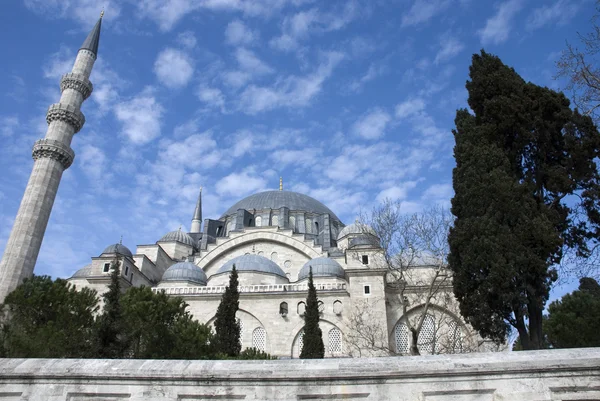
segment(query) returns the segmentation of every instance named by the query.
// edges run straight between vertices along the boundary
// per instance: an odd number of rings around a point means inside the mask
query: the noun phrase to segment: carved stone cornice
[[[58,120],[66,122],[74,128],[74,133],[77,133],[81,129],[85,122],[85,118],[81,111],[74,107],[69,105],[65,105],[60,103],[57,103],[50,106],[47,113],[46,118],[47,123],[49,124],[53,121]]]
[[[93,86],[91,82],[85,76],[81,74],[71,73],[66,73],[61,79],[60,86],[61,92],[67,89],[73,89],[79,92],[83,95],[84,100],[88,98],[91,94],[93,90]]]
[[[32,158],[35,160],[42,158],[50,158],[59,161],[63,166],[65,170],[71,166],[75,156],[74,151],[68,146],[59,141],[51,139],[41,139],[36,141],[33,147]]]

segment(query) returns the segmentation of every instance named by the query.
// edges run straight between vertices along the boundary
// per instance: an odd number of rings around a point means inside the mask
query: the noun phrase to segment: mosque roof
[[[231,271],[234,264],[238,272],[246,271],[250,271],[274,274],[282,277],[287,278],[285,272],[274,262],[262,256],[251,254],[246,254],[234,258],[225,263],[215,274],[219,274]]]
[[[160,242],[177,241],[193,247],[195,245],[193,240],[191,236],[186,233],[181,231],[181,229],[178,230],[169,232],[162,237],[158,242]]]
[[[311,197],[300,193],[289,191],[267,191],[251,195],[237,202],[224,213],[220,218],[235,214],[238,209],[252,210],[275,209],[286,207],[292,210],[302,211],[320,214],[329,214],[335,220],[339,221],[339,219],[326,205]]]
[[[169,267],[165,272],[162,277],[161,281],[188,281],[196,283],[200,285],[207,285],[207,277],[204,271],[199,267],[193,263],[185,261],[187,262],[179,262]]]
[[[334,277],[345,278],[345,272],[341,265],[336,261],[327,257],[318,257],[307,261],[301,269],[298,275],[298,280],[302,280],[308,278],[311,266],[312,268],[313,277]]]
[[[93,265],[89,264],[78,270],[73,274],[71,278],[84,278],[90,276],[92,270],[92,266]]]
[[[336,240],[340,240],[346,236],[352,234],[359,234],[368,233],[372,235],[376,235],[373,229],[369,226],[356,221],[356,222],[348,225],[343,228],[339,233]]]
[[[120,243],[116,243],[105,248],[102,254],[120,254],[126,256],[132,257],[133,255],[131,251],[125,246]]]

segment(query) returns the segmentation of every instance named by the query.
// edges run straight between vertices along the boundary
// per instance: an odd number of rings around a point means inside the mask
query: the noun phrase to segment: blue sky
[[[64,174],[35,272],[66,277],[123,235],[123,243],[135,251],[135,245],[153,243],[168,231],[189,226],[199,187],[204,186],[204,217],[216,218],[237,200],[259,191],[277,188],[282,175],[285,189],[306,193],[325,203],[347,224],[386,197],[401,200],[407,213],[435,203],[450,205],[453,137],[451,133],[456,108],[467,106],[465,84],[472,54],[482,49],[498,55],[528,80],[560,90],[564,83],[554,80],[555,62],[568,41],[575,43],[577,30],[586,30],[594,10],[593,0],[358,0],[336,1],[296,0],[104,0],[17,0],[4,3],[0,14],[2,62],[0,66],[0,198],[0,249],[4,248],[32,166],[31,144],[46,133],[45,109],[59,100],[59,76],[70,71],[76,52],[105,6],[99,57],[91,77],[95,90],[82,108],[88,122],[73,140],[75,163]]]

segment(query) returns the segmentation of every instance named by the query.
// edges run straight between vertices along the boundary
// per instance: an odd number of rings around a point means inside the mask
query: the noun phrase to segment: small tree
[[[128,342],[122,314],[121,301],[120,271],[118,258],[111,263],[111,281],[107,292],[102,295],[104,302],[104,309],[102,314],[98,317],[96,334],[97,338],[97,348],[96,355],[101,358],[124,358],[128,346]]]
[[[2,312],[4,319],[2,323],[1,357],[47,358],[83,358],[93,356],[93,332],[94,314],[98,308],[97,292],[86,287],[78,291],[64,279],[53,280],[48,276],[35,276],[28,278],[6,297]]]
[[[318,359],[324,357],[324,346],[322,338],[322,332],[319,326],[319,314],[317,293],[313,281],[312,267],[310,267],[309,272],[308,289],[308,293],[304,318],[305,323],[304,327],[303,346],[300,354],[300,358],[305,359]]]
[[[234,264],[230,275],[229,284],[226,288],[216,313],[215,326],[216,335],[215,340],[215,347],[216,351],[229,357],[237,357],[241,351],[240,334],[240,325],[236,318],[236,314],[239,308],[238,274]]]

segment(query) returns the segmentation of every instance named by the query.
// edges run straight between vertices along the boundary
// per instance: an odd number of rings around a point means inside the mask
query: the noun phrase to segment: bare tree
[[[566,89],[571,92],[572,98],[575,104],[584,114],[589,115],[597,124],[599,121],[600,113],[600,70],[598,67],[598,56],[600,52],[600,26],[597,21],[600,16],[600,0],[596,0],[596,13],[591,20],[592,26],[592,31],[586,34],[577,33],[582,47],[574,46],[568,43],[566,49],[557,63],[558,72],[557,77],[568,78]]]
[[[388,271],[386,275],[386,289],[393,299],[387,299],[391,306],[401,310],[402,322],[407,327],[409,334],[409,354],[420,355],[419,347],[432,349],[430,345],[424,343],[423,337],[419,335],[427,324],[428,338],[441,338],[435,327],[441,330],[449,330],[447,325],[459,323],[436,324],[430,321],[437,315],[432,313],[435,304],[447,309],[456,303],[452,295],[451,278],[446,262],[449,251],[447,239],[448,232],[453,220],[452,216],[448,210],[440,206],[434,206],[420,213],[406,215],[401,212],[400,203],[387,200],[382,204],[375,208],[370,215],[362,215],[359,224],[364,234],[379,238],[379,254],[375,261]],[[381,329],[359,325],[361,318],[359,310],[355,310],[350,320],[354,320],[355,335],[379,351],[397,352],[381,345],[380,335]],[[450,315],[443,317],[450,322],[457,319],[449,319]],[[385,339],[389,345],[387,329]],[[432,323],[434,334],[430,335]],[[443,313],[439,315],[438,320],[442,318]]]

